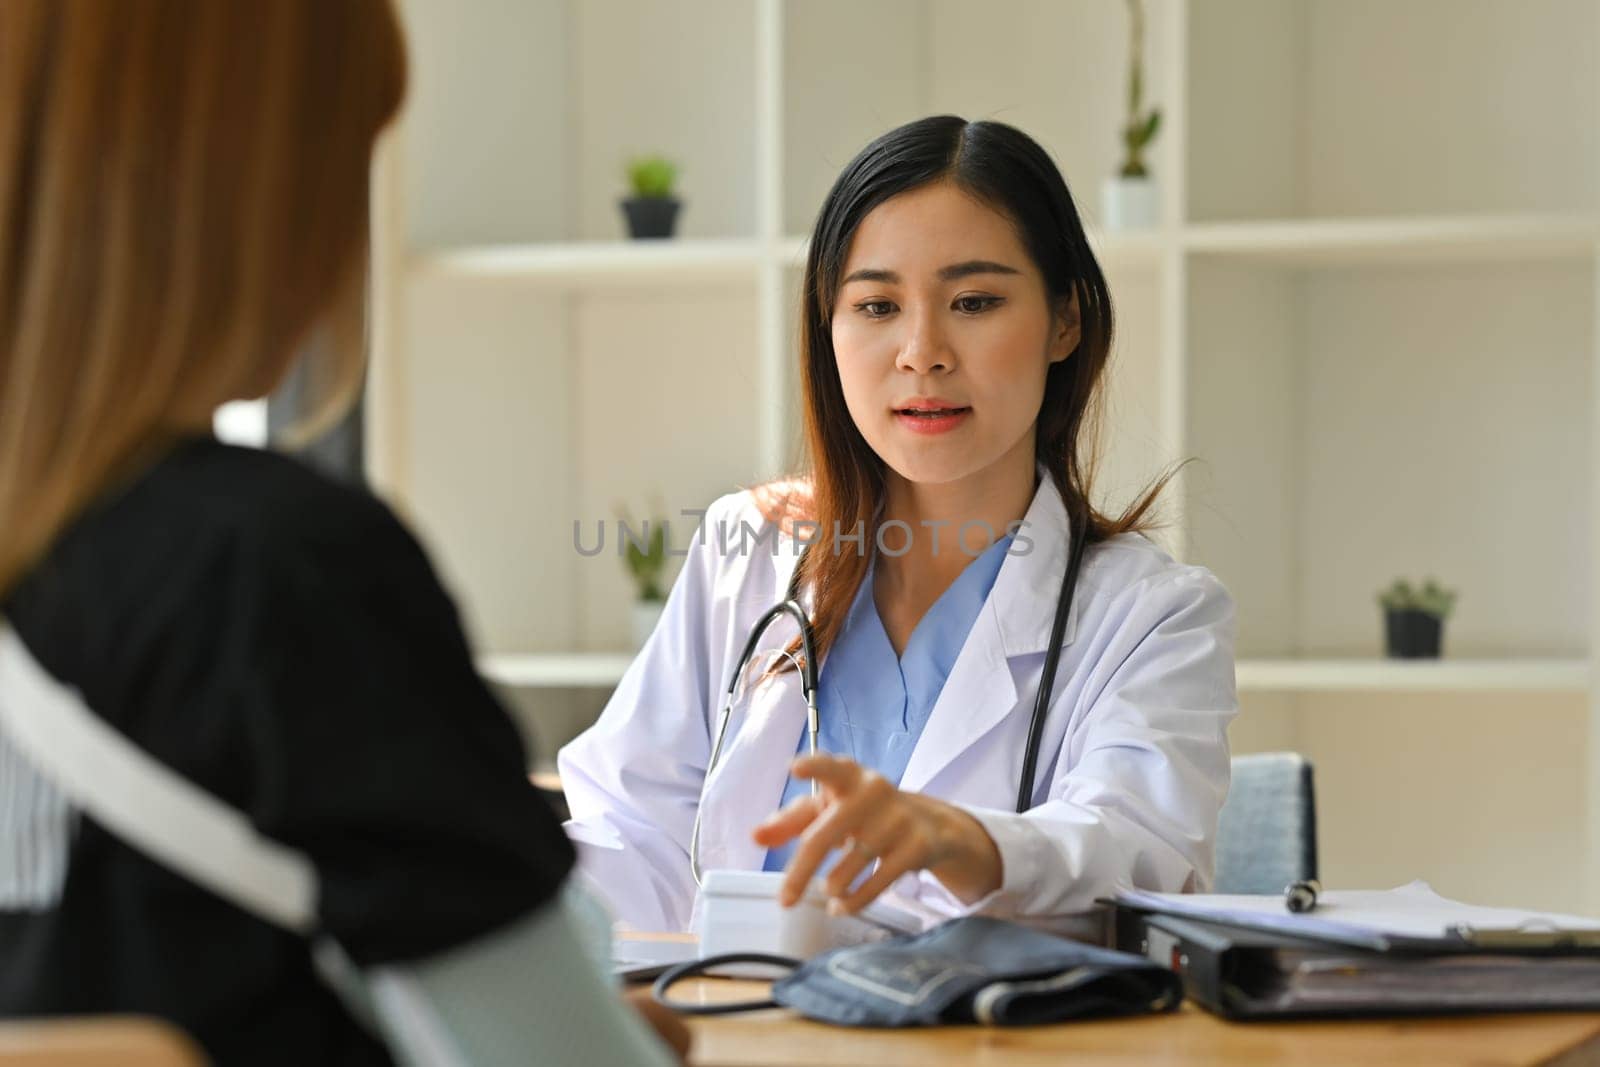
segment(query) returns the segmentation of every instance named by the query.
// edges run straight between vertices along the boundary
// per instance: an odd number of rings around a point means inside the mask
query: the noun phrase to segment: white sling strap
[[[318,886],[315,869],[304,855],[258,834],[244,816],[155,760],[87,708],[77,693],[56,681],[41,667],[10,625],[0,622],[0,726],[27,760],[75,804],[121,840],[254,915],[295,932],[308,935],[315,927]]]
[[[11,626],[0,620],[0,727],[24,759],[75,804],[123,842],[260,919],[305,936],[315,932],[318,880],[314,866],[303,854],[258,834],[244,815],[170,770],[92,712],[76,692],[62,685],[42,668]],[[385,1039],[399,1062],[413,1067],[467,1067],[460,1046],[416,979],[403,967],[377,967],[362,976],[337,944],[323,936],[312,945],[316,969],[358,1020]]]

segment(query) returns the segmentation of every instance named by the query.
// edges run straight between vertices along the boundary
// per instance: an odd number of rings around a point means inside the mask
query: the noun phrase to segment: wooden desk
[[[1027,1028],[950,1027],[900,1030],[871,1030],[825,1026],[782,1010],[718,1017],[688,1017],[694,1040],[690,1063],[711,1067],[935,1067],[950,1063],[1020,1067],[1157,1064],[1188,1065],[1294,1064],[1369,1067],[1380,1064],[1433,1065],[1600,1065],[1600,1014],[1484,1016],[1447,1019],[1233,1024],[1224,1022],[1187,1003],[1172,1015]],[[674,986],[673,997],[707,1003],[760,996],[765,983],[724,979],[697,979]]]

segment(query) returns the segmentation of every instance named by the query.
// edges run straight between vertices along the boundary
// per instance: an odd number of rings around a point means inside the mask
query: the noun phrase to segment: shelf
[[[1357,218],[1197,224],[1171,229],[1089,235],[1096,254],[1107,270],[1152,270],[1158,267],[1164,249],[1173,243],[1189,254],[1299,267],[1588,259],[1600,252],[1600,215],[1515,215],[1511,216]],[[781,260],[797,268],[804,266],[807,238],[792,236],[778,245]]]
[[[1238,691],[1321,692],[1362,690],[1439,692],[1460,691],[1538,691],[1586,693],[1590,685],[1590,666],[1587,660],[1463,660],[1409,661],[1378,659],[1240,659],[1235,667]]]
[[[1153,270],[1159,267],[1163,249],[1174,240],[1170,231],[1152,229],[1107,234],[1089,230],[1088,235],[1091,246],[1103,269],[1112,270]],[[777,255],[784,265],[804,269],[809,237],[802,235],[791,235],[777,244]]]
[[[1594,256],[1600,247],[1600,217],[1530,215],[1493,217],[1348,219],[1201,224],[1166,230],[1090,235],[1095,252],[1107,270],[1153,270],[1159,266],[1163,250],[1174,242],[1191,254],[1295,266],[1582,259]],[[803,268],[809,238],[792,235],[768,247],[755,240],[672,239],[659,242],[583,242],[473,246],[416,253],[407,264],[413,278],[498,279],[564,288],[613,285],[695,285],[710,282],[754,282],[761,263],[770,255],[782,266]]]
[[[413,278],[493,279],[536,283],[558,288],[581,286],[652,284],[684,285],[711,282],[754,282],[762,256],[762,244],[753,240],[670,239],[659,241],[591,242],[475,246],[418,253],[411,258],[407,268]]]
[[[1241,691],[1307,692],[1312,691],[1542,691],[1584,693],[1589,689],[1589,666],[1586,660],[1450,660],[1413,662],[1381,659],[1242,659],[1236,665],[1237,688]],[[490,655],[479,658],[479,670],[492,682],[516,688],[611,688],[617,684],[634,657],[627,653],[553,653]]]
[[[1410,217],[1202,224],[1185,227],[1181,239],[1187,252],[1294,266],[1579,259],[1593,257],[1600,246],[1600,219],[1587,215],[1529,215],[1521,216],[1450,217],[1426,218]]]
[[[536,688],[609,689],[617,684],[634,657],[632,653],[551,653],[547,654],[505,654],[480,656],[478,660],[479,671],[489,681],[512,688]]]

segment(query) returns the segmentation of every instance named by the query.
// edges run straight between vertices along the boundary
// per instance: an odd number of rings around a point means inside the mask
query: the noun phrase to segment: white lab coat
[[[1086,549],[1041,745],[1034,808],[1019,816],[1014,810],[1027,733],[1069,547],[1067,513],[1049,475],[1043,475],[1021,532],[1034,542],[1028,554],[1008,554],[909,759],[900,786],[955,803],[973,814],[993,837],[1003,862],[1002,887],[973,907],[964,906],[927,872],[902,877],[894,891],[942,915],[981,913],[1046,920],[1088,910],[1096,899],[1127,885],[1160,891],[1207,890],[1213,877],[1213,834],[1229,782],[1228,724],[1236,712],[1233,600],[1209,570],[1179,563],[1141,535],[1122,535]],[[706,779],[710,747],[731,669],[755,621],[784,595],[798,552],[793,539],[773,535],[748,491],[722,497],[708,510],[654,632],[619,684],[596,724],[560,751],[558,763],[581,867],[621,921],[641,931],[686,929],[696,893],[688,852],[696,808],[702,804],[701,869],[761,869],[766,851],[750,839],[753,828],[777,809],[804,725],[805,704],[793,670],[753,690],[736,706],[718,765]],[[772,624],[759,648],[781,649],[797,632],[787,619]],[[768,537],[740,542],[741,522]]]

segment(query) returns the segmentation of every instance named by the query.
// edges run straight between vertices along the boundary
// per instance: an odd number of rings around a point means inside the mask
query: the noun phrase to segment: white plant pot
[[[1121,231],[1153,227],[1158,224],[1159,208],[1159,188],[1153,177],[1129,178],[1114,176],[1105,180],[1102,191],[1102,218],[1107,230]]]
[[[643,647],[658,623],[666,601],[636,600],[633,604],[631,617],[633,648],[636,652]]]

